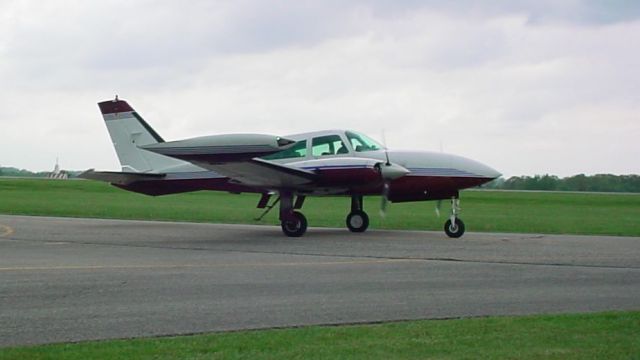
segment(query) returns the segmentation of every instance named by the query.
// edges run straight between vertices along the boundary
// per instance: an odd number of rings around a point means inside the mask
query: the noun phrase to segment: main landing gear
[[[279,217],[283,233],[290,237],[300,237],[304,235],[307,229],[308,223],[306,217],[299,211],[295,211],[302,208],[306,196],[296,196],[291,193],[282,192],[277,199],[270,204],[268,204],[272,194],[266,193],[262,195],[257,207],[266,210],[255,220],[259,221],[272,209],[279,203]],[[346,225],[349,230],[353,232],[362,232],[366,231],[369,225],[369,217],[363,210],[363,197],[360,195],[354,195],[351,199],[351,211],[346,218]]]
[[[359,195],[354,195],[351,199],[351,212],[347,215],[346,220],[346,225],[348,229],[352,232],[362,232],[366,231],[369,225],[369,218],[367,214],[363,210],[363,196]]]
[[[281,220],[281,227],[284,234],[290,237],[300,237],[306,232],[307,228],[307,219],[302,213],[297,211],[293,211],[289,216],[289,218]]]
[[[465,228],[464,224],[462,220],[458,218],[458,214],[460,210],[459,202],[459,198],[453,197],[451,200],[451,213],[450,218],[446,221],[444,226],[444,230],[447,235],[452,238],[458,238],[462,236],[465,232]]]
[[[294,195],[289,192],[282,192],[278,198],[269,205],[269,201],[273,193],[263,193],[257,207],[261,209],[265,209],[261,215],[254,220],[259,221],[265,216],[280,202],[279,218],[281,223],[281,227],[284,234],[290,237],[301,237],[307,231],[307,218],[300,212],[295,210],[301,209],[305,199],[305,196],[296,196],[294,202]]]
[[[295,197],[295,203],[294,200],[294,194],[284,192],[280,194],[280,213],[279,217],[281,222],[281,227],[284,234],[290,237],[301,237],[307,231],[307,218],[300,212],[294,210],[301,209],[305,199],[305,196],[299,196]]]
[[[300,212],[294,210],[302,208],[304,200],[304,196],[298,196],[295,201],[293,195],[287,194],[280,194],[280,215],[281,227],[284,234],[290,237],[301,237],[307,231],[307,218]],[[362,232],[366,231],[369,225],[369,217],[363,210],[363,196],[352,196],[351,205],[351,211],[346,218],[346,226],[352,232]]]

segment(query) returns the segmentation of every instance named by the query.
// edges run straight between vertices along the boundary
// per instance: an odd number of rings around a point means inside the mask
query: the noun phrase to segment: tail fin
[[[164,142],[161,136],[154,130],[144,120],[126,101],[120,100],[116,96],[116,99],[98,103],[121,165],[122,171],[127,172],[141,173],[146,172],[155,172],[182,164],[181,161],[140,149],[141,146]]]

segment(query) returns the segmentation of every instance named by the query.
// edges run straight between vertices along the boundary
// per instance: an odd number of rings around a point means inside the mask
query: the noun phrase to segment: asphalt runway
[[[461,239],[451,240],[439,232],[396,231],[372,231],[362,234],[353,234],[344,229],[311,228],[303,238],[285,238],[278,227],[11,216],[0,216],[0,346],[197,333],[201,332],[327,324],[361,323],[413,319],[449,318],[474,316],[626,310],[640,310],[640,238],[622,237],[468,233]]]

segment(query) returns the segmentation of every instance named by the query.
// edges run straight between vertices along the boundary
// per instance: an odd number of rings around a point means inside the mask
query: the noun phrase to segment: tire
[[[291,214],[295,220],[281,220],[281,227],[284,234],[290,237],[299,237],[303,236],[307,229],[307,220],[305,216],[299,212],[295,211]]]
[[[348,214],[346,221],[346,225],[351,232],[362,232],[366,231],[369,225],[369,217],[364,211],[356,210]]]
[[[455,225],[453,224],[452,223],[450,219],[445,222],[444,229],[445,233],[451,238],[457,238],[461,237],[464,233],[465,231],[465,227],[463,221],[456,217],[455,221]]]

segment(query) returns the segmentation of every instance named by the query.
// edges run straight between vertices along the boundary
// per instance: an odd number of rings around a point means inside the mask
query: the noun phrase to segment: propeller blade
[[[383,129],[382,134],[382,141],[384,146],[385,162],[383,163],[378,163],[376,166],[384,182],[381,197],[380,216],[384,218],[386,214],[386,211],[389,200],[390,182],[407,174],[411,171],[400,165],[391,163],[388,150],[386,144],[386,139],[385,132]]]
[[[410,172],[409,170],[399,165],[395,164],[385,164],[379,163],[378,167],[381,177],[384,182],[383,184],[381,206],[380,210],[380,214],[383,218],[386,213],[386,208],[389,201],[390,183],[394,180],[403,176]]]
[[[438,218],[440,217],[440,211],[442,204],[442,200],[438,200],[435,208],[435,211]]]
[[[386,161],[385,165],[387,166],[391,165],[389,157],[387,145],[386,141],[386,137],[384,129],[382,131],[382,139]]]
[[[388,202],[388,197],[390,186],[388,182],[385,182],[383,187],[382,198],[381,196],[380,216],[385,218],[386,214],[386,210]]]

